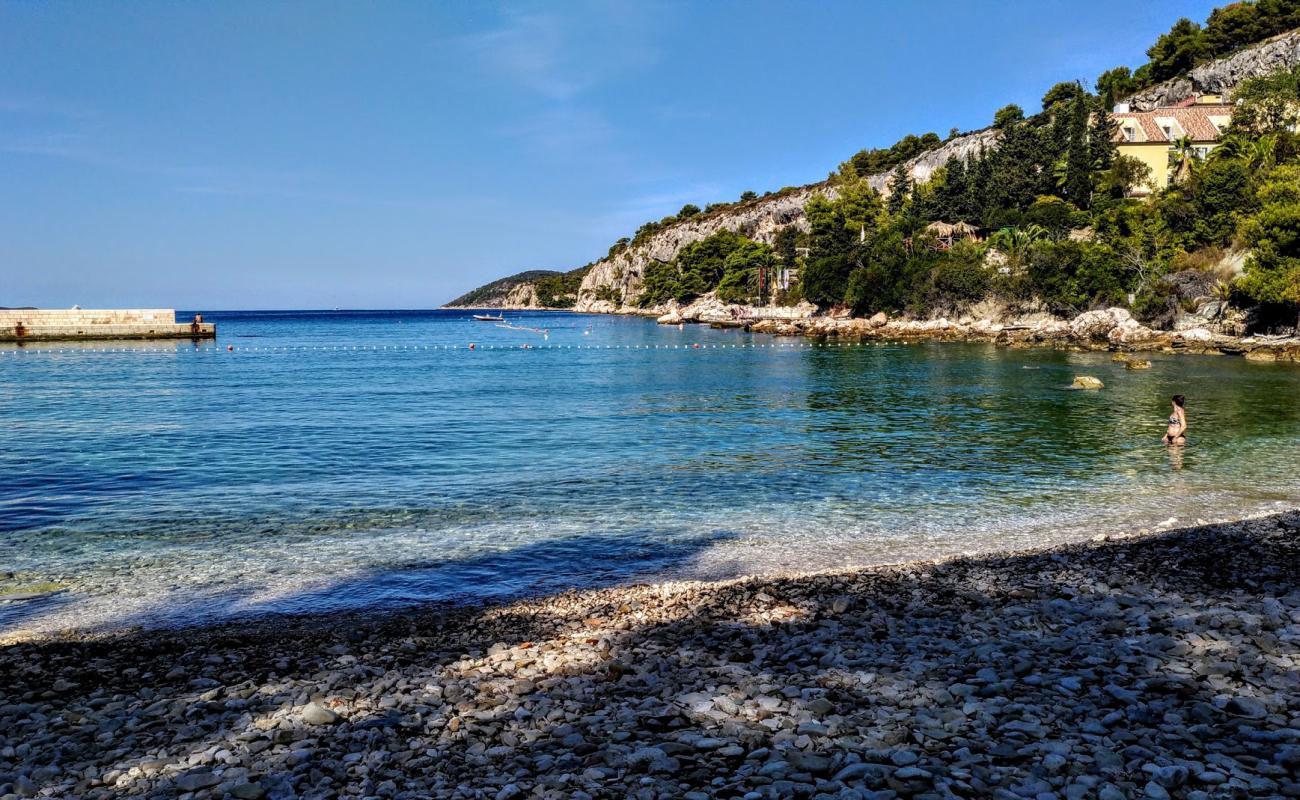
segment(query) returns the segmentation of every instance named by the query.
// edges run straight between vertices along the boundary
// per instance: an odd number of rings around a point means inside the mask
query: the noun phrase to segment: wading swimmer
[[[1162,442],[1168,445],[1180,445],[1186,443],[1185,434],[1187,427],[1185,408],[1185,397],[1181,394],[1172,396],[1172,411],[1167,421],[1167,432]]]

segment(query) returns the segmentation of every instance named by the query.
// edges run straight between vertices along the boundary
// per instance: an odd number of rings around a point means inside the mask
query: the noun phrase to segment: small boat
[[[496,316],[480,314],[476,314],[471,317],[477,321],[504,322],[504,316],[500,315]]]

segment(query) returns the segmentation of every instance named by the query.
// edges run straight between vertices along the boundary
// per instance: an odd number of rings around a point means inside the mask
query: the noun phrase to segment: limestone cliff
[[[1197,93],[1230,94],[1233,89],[1247,79],[1300,66],[1300,30],[1293,30],[1225,57],[1194,68],[1186,76],[1178,77],[1141,91],[1127,100],[1134,110],[1150,110],[1159,106],[1177,103]]]
[[[645,267],[655,261],[669,262],[686,246],[723,230],[737,232],[757,241],[772,244],[779,229],[791,225],[807,230],[804,206],[813,194],[820,192],[831,198],[835,196],[835,188],[825,182],[789,190],[723,209],[708,215],[700,215],[672,225],[647,239],[644,243],[597,262],[584,278],[575,310],[611,312],[635,302],[641,291]],[[987,148],[996,146],[998,131],[989,129],[955,137],[937,148],[910,159],[903,165],[914,181],[924,182],[952,156],[964,161]],[[868,177],[870,185],[887,197],[892,171]],[[621,303],[613,301],[612,297],[621,298]]]

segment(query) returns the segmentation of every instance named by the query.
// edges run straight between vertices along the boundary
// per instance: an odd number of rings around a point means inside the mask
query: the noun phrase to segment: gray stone
[[[183,791],[191,792],[215,786],[221,782],[220,778],[207,770],[195,770],[178,775],[175,780],[176,786]]]
[[[302,713],[302,718],[304,722],[313,725],[329,725],[338,722],[340,718],[338,714],[316,702],[310,702],[304,709]]]

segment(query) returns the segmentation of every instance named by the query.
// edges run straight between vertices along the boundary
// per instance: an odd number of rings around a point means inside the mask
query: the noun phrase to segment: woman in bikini
[[[1181,394],[1172,396],[1172,412],[1167,421],[1167,432],[1163,440],[1166,445],[1180,445],[1186,443],[1185,432],[1187,428],[1187,423],[1185,411],[1185,397]]]

